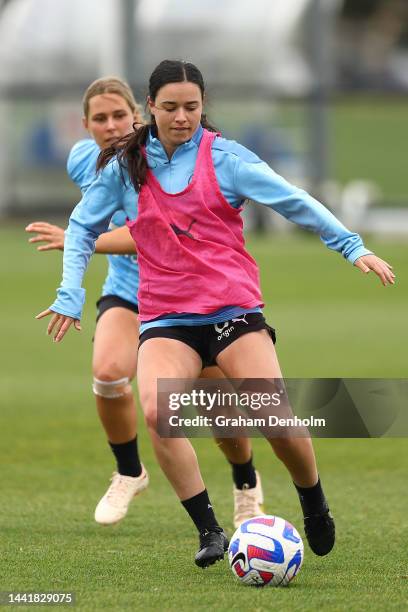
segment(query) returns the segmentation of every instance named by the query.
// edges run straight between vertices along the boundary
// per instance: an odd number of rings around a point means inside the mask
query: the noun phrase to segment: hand
[[[392,271],[392,266],[383,260],[379,258],[373,254],[362,256],[355,261],[354,264],[357,267],[364,273],[368,274],[371,270],[374,271],[381,280],[382,284],[385,286],[388,284],[395,284],[395,275]]]
[[[81,331],[80,320],[57,313],[49,309],[48,309],[38,314],[35,318],[40,319],[52,314],[52,318],[47,328],[47,335],[51,335],[51,334],[55,326],[55,334],[53,340],[55,342],[60,342],[63,338],[65,334],[73,323],[76,330]]]
[[[28,225],[25,230],[30,233],[37,233],[37,235],[29,239],[28,243],[46,242],[47,244],[36,247],[38,251],[59,250],[64,250],[64,246],[65,232],[61,227],[44,222],[35,222]]]

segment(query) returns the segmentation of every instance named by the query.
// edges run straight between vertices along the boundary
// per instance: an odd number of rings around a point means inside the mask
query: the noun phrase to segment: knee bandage
[[[93,391],[95,395],[108,399],[113,399],[122,397],[126,394],[131,392],[131,387],[129,377],[125,377],[120,379],[112,381],[103,381],[96,378],[93,379]]]

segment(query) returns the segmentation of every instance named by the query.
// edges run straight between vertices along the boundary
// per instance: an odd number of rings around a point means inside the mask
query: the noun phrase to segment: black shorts
[[[138,314],[138,306],[135,304],[118,296],[114,295],[105,295],[100,298],[96,303],[97,311],[97,315],[96,322],[98,322],[103,313],[112,308],[117,307],[122,307],[130,310]]]
[[[275,330],[266,323],[264,316],[260,313],[249,313],[224,322],[213,324],[189,326],[153,327],[143,332],[140,336],[139,346],[148,339],[157,337],[175,339],[185,343],[196,351],[201,357],[203,364],[203,368],[216,365],[216,359],[217,355],[238,338],[243,335],[250,332],[266,329],[271,337],[274,345],[276,341]]]

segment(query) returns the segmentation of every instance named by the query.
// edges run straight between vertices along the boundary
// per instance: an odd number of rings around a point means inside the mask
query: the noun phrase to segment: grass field
[[[125,522],[110,530],[97,527],[92,517],[95,504],[105,489],[113,464],[97,419],[90,384],[90,362],[94,307],[105,269],[104,257],[95,257],[87,278],[88,300],[81,334],[71,333],[61,345],[53,345],[45,335],[45,322],[35,322],[34,315],[51,303],[60,274],[60,253],[38,254],[27,245],[22,223],[0,229],[2,294],[1,334],[3,351],[0,388],[2,410],[0,415],[2,476],[0,590],[75,591],[79,610],[271,610],[285,611],[348,610],[406,610],[408,606],[406,487],[408,456],[406,439],[316,440],[321,473],[337,523],[338,543],[332,554],[321,560],[306,549],[304,567],[289,589],[253,589],[236,584],[225,561],[203,572],[192,564],[197,538],[184,512],[157,467],[143,425],[140,436],[141,455],[151,474],[151,488],[134,503]],[[395,265],[398,285],[384,289],[375,277],[364,276],[326,249],[314,237],[270,237],[250,241],[251,250],[261,266],[268,321],[278,329],[278,350],[285,375],[296,377],[407,377],[406,350],[408,338],[406,315],[408,254],[406,244],[367,241],[367,245]],[[255,464],[262,473],[268,511],[286,517],[301,530],[301,518],[296,496],[285,472],[262,440],[254,440]],[[232,496],[229,469],[211,440],[194,440],[204,475],[219,518],[232,534]]]
[[[337,101],[329,107],[330,146],[332,153],[332,175],[341,183],[363,178],[375,182],[383,193],[383,205],[387,200],[398,201],[399,206],[406,206],[406,196],[408,189],[408,181],[404,168],[405,144],[400,135],[401,126],[406,124],[408,117],[408,109],[405,98],[397,99],[368,98],[363,96]]]
[[[376,184],[382,194],[380,198],[381,206],[407,206],[408,178],[405,170],[406,148],[405,139],[401,137],[401,126],[406,125],[408,120],[408,106],[405,98],[352,95],[330,100],[326,109],[327,129],[327,143],[326,162],[329,177],[343,186],[353,180],[367,180]],[[306,154],[308,164],[310,143],[310,109],[302,102],[277,102],[276,106],[272,105],[269,100],[263,104],[256,98],[251,102],[242,103],[238,100],[234,105],[230,101],[212,100],[210,95],[209,115],[216,125],[227,131],[240,142],[244,141],[248,116],[264,122],[264,129],[273,126],[283,129],[283,142],[289,145],[289,149],[301,156]],[[247,146],[253,150],[254,144],[248,141]]]

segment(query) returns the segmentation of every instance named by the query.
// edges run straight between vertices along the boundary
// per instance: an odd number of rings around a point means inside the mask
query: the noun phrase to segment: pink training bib
[[[129,221],[128,226],[137,246],[140,281],[138,296],[140,320],[146,321],[168,314],[191,313],[208,314],[227,306],[238,306],[244,308],[263,306],[259,283],[259,274],[256,262],[245,250],[243,234],[243,225],[239,210],[233,208],[221,193],[215,173],[211,152],[212,143],[217,134],[204,130],[197,156],[194,174],[191,181],[183,191],[173,194],[165,192],[152,172],[148,170],[146,183],[141,187],[138,203],[138,215],[135,221]]]

